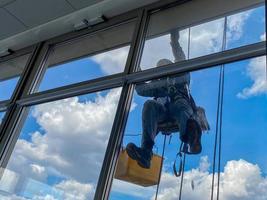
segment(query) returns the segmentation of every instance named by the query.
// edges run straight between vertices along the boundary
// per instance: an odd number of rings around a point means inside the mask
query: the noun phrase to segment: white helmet
[[[157,67],[158,67],[171,64],[173,63],[171,60],[167,59],[160,59],[157,63]]]

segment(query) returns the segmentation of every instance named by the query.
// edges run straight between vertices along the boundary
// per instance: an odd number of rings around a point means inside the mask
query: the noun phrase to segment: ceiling
[[[17,50],[47,39],[69,32],[75,30],[74,25],[79,23],[84,19],[92,19],[99,16],[104,15],[109,18],[148,4],[152,3],[159,0],[0,0],[0,25],[1,29],[0,34],[0,52],[8,49]]]

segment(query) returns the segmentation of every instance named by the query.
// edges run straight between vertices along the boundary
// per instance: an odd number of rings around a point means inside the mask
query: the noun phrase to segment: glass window
[[[266,40],[266,29],[265,22],[266,24],[265,11],[265,6],[261,6],[256,8],[244,11],[227,17],[227,49],[229,49],[239,47],[245,45],[251,44]]]
[[[171,40],[171,34],[165,34],[160,36],[149,39],[147,39],[145,43],[143,52],[140,65],[141,69],[143,70],[151,68],[157,66],[158,61],[161,59],[167,59],[171,61],[175,60],[174,54],[172,50],[172,45],[170,44]],[[178,31],[172,35],[176,36],[178,43],[176,44],[180,45],[180,49],[181,53],[177,56],[181,61],[187,59],[188,57],[188,45],[189,29],[186,29]]]
[[[264,56],[225,65],[225,77],[222,124],[222,128],[220,178],[220,182],[219,195],[220,199],[266,199],[267,189],[266,185],[267,183],[266,146],[267,138],[266,134],[267,124],[267,85],[266,62],[266,57]]]
[[[228,3],[221,4],[224,1],[210,1],[207,6],[203,1],[201,2],[191,2],[151,14],[142,56],[139,70],[143,70],[155,67],[159,65],[158,61],[161,59],[168,59],[168,64],[211,54],[219,52],[226,49],[230,49],[259,42],[265,40],[265,6],[261,5],[251,9],[248,8],[255,5],[250,1],[250,5],[246,5],[249,1],[241,3],[240,2],[235,5]],[[199,10],[199,7],[208,6],[211,11],[206,13],[200,12],[196,12],[195,15],[190,15],[185,11],[194,10]],[[226,36],[224,41],[224,34],[226,31]],[[246,10],[241,12],[238,10],[245,10]]]
[[[25,55],[3,62],[0,63],[0,101],[7,100],[11,97],[14,90],[16,86],[20,76],[22,73],[26,65],[29,55],[27,55],[29,54]]]
[[[50,49],[50,53],[48,59],[45,64],[47,68],[38,90],[38,91],[42,91],[84,81],[118,73],[123,72],[124,70],[129,50],[135,23],[131,22],[126,24],[118,26],[83,37],[74,41],[63,44],[57,45]]]
[[[195,26],[191,27],[190,30],[190,50],[189,48],[190,57],[188,58],[193,58],[202,56],[218,52],[222,50],[223,42],[224,22],[224,18],[220,18],[220,19],[215,20]]]
[[[0,199],[51,199],[82,200],[93,199],[99,175],[104,157],[121,91],[121,88],[60,100],[31,107],[29,114],[23,127],[7,166],[0,181]]]
[[[191,141],[191,146],[185,149],[196,155],[186,155],[185,169],[183,182],[182,199],[199,199],[200,193],[203,199],[209,199],[211,195],[212,181],[212,168],[215,138],[219,80],[220,67],[212,68],[151,81],[137,85],[124,135],[122,151],[117,164],[117,168],[121,171],[125,168],[129,168],[123,173],[116,173],[113,183],[110,199],[155,199],[157,188],[160,169],[160,160],[157,160],[155,154],[161,157],[164,149],[164,159],[158,193],[158,199],[179,199],[180,183],[182,177],[175,177],[173,173],[173,165],[182,141],[187,142]],[[136,159],[142,164],[140,165],[150,169],[144,169],[139,167],[136,161],[130,161],[123,157],[125,154],[125,148],[128,155],[135,151],[133,146],[128,143],[133,143],[138,147],[142,147],[141,155],[141,160]],[[196,106],[202,107],[206,117],[203,117],[203,132],[201,137],[200,127],[195,124],[195,115],[193,110],[199,109]],[[154,155],[149,167],[148,162],[151,148]],[[166,137],[166,142],[164,147],[164,141],[165,137],[163,133],[168,133],[172,135]],[[177,172],[179,167],[180,159],[178,156],[177,161]],[[193,132],[189,132],[188,126],[192,127]],[[196,141],[189,139],[189,135],[196,139]],[[199,144],[199,139],[201,140],[202,150]],[[204,124],[205,119],[208,121]],[[188,97],[190,93],[192,97]]]

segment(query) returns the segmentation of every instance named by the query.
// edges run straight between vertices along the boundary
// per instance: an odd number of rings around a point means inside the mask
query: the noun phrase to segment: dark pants
[[[182,96],[177,98],[176,98],[175,102],[170,102],[167,107],[164,105],[160,103],[155,100],[148,100],[144,103],[142,115],[142,122],[143,130],[142,139],[142,143],[141,147],[146,149],[150,149],[152,150],[154,143],[155,138],[158,133],[158,132],[157,128],[159,123],[165,121],[170,118],[175,120],[178,122],[180,131],[180,138],[184,136],[186,133],[186,128],[187,120],[193,116],[193,110],[191,105],[188,99]]]

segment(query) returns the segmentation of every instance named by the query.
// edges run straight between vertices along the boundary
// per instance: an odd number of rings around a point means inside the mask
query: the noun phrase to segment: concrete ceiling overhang
[[[17,50],[62,34],[76,30],[75,29],[75,25],[79,23],[84,19],[92,19],[105,14],[106,18],[110,18],[142,6],[158,1],[159,0],[0,0],[0,52],[8,49]]]
[[[121,14],[152,3],[160,0],[0,0],[0,52],[8,49],[17,50],[37,43],[75,30],[75,25],[81,23],[83,19],[93,19],[104,14],[108,19]],[[193,0],[181,6],[170,9],[166,12],[155,14],[151,19],[148,35],[157,34],[157,29],[162,31],[171,27],[183,27],[207,19],[224,15],[230,13],[249,8],[265,2],[264,0],[237,0],[233,1],[215,0]],[[198,11],[193,14],[189,10]],[[180,19],[178,20],[168,20],[170,19]]]

